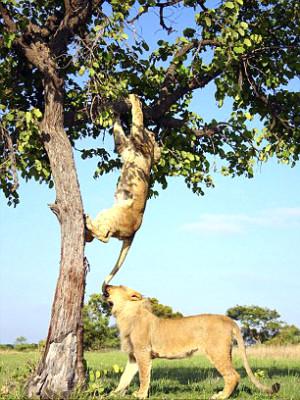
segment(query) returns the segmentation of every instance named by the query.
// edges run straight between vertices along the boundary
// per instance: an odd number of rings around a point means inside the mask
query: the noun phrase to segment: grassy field
[[[222,389],[223,381],[205,358],[199,355],[189,359],[175,361],[154,360],[152,374],[150,394],[151,398],[160,399],[208,399],[217,391]],[[281,385],[281,391],[272,397],[277,400],[300,400],[300,346],[268,348],[264,346],[248,350],[250,364],[254,372],[267,385],[278,381]],[[86,352],[85,357],[88,365],[89,385],[85,392],[74,394],[73,399],[84,399],[105,398],[113,388],[115,388],[126,362],[126,355],[116,351],[114,352]],[[39,352],[20,352],[9,351],[0,353],[0,399],[14,400],[27,399],[22,389],[28,376],[37,363],[39,356]],[[249,381],[242,366],[241,360],[236,356],[234,356],[236,367],[242,378],[238,389],[231,398],[240,399],[265,400],[271,397],[261,394]],[[131,398],[130,394],[136,389],[139,381],[135,379],[126,397]]]

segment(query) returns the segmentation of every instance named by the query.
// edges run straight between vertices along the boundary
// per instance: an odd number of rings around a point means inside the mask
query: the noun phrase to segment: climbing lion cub
[[[222,391],[212,396],[212,399],[227,399],[238,385],[240,377],[232,365],[231,354],[233,337],[237,340],[240,353],[247,373],[251,381],[257,388],[266,393],[271,394],[278,392],[280,385],[276,383],[270,387],[264,385],[259,382],[251,370],[247,360],[243,339],[238,325],[231,319],[222,315],[204,314],[176,319],[162,319],[155,316],[151,311],[150,302],[139,293],[124,286],[113,286],[107,285],[104,294],[107,300],[112,306],[112,312],[116,319],[120,333],[122,350],[128,353],[129,358],[124,372],[114,393],[123,395],[136,373],[139,372],[140,385],[139,389],[134,395],[141,399],[147,398],[150,381],[151,361],[155,358],[163,358],[172,359],[188,357],[199,351],[204,352],[209,359],[224,378],[225,385]]]

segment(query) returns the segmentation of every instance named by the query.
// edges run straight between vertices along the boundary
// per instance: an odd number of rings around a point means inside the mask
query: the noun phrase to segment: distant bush
[[[11,344],[0,344],[0,350],[10,350],[14,349],[14,346]]]
[[[296,344],[300,344],[300,329],[298,328],[294,325],[284,325],[280,330],[278,334],[274,337],[266,342],[267,345],[281,345]]]
[[[35,343],[19,343],[15,344],[0,344],[0,350],[7,350],[24,351],[30,351],[35,350],[39,348],[39,345]]]
[[[27,351],[34,350],[38,348],[38,345],[35,343],[26,343],[22,344],[17,344],[13,346],[14,350],[19,351]]]

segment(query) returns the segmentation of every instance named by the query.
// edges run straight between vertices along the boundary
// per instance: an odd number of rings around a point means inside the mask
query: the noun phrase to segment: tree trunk
[[[67,398],[72,390],[77,386],[83,384],[85,377],[85,370],[83,360],[83,348],[82,309],[84,297],[86,268],[84,257],[84,227],[83,206],[70,142],[64,130],[63,111],[63,81],[46,78],[44,82],[45,94],[45,108],[44,117],[41,126],[41,135],[50,161],[52,174],[56,190],[56,202],[50,206],[52,210],[56,215],[61,225],[61,250],[60,271],[55,294],[45,351],[35,374],[30,380],[27,387],[29,398],[38,396],[43,399],[62,398]]]

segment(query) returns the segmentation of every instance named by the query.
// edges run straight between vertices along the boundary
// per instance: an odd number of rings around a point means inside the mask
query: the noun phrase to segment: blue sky
[[[125,264],[112,283],[133,287],[148,296],[157,297],[162,302],[185,314],[206,313],[223,313],[235,304],[248,305],[252,304],[277,309],[283,321],[300,326],[300,279],[299,256],[300,230],[300,165],[292,169],[272,160],[268,163],[256,166],[254,179],[224,177],[215,174],[216,189],[207,189],[204,197],[198,197],[188,190],[180,178],[170,179],[168,189],[160,192],[160,197],[148,201],[142,227],[137,234]],[[59,224],[47,205],[55,200],[55,192],[33,182],[22,183],[20,190],[21,204],[15,209],[8,207],[2,193],[0,205],[0,249],[1,259],[0,282],[0,343],[12,342],[21,335],[34,342],[46,337],[59,266],[60,247]],[[82,161],[76,153],[76,160],[86,213],[94,217],[100,210],[111,206],[118,174],[114,174],[95,180],[91,178],[98,160]],[[95,241],[85,247],[91,268],[87,277],[86,300],[91,293],[99,292],[103,280],[115,263],[121,244],[113,238],[107,245]],[[230,111],[230,103],[226,102],[222,109],[218,109],[212,96],[213,85],[195,96],[192,108],[208,119],[215,117],[225,119]],[[158,40],[160,33],[152,24],[143,24],[143,33],[146,37],[151,33],[154,39]],[[112,142],[107,145],[112,151]]]

